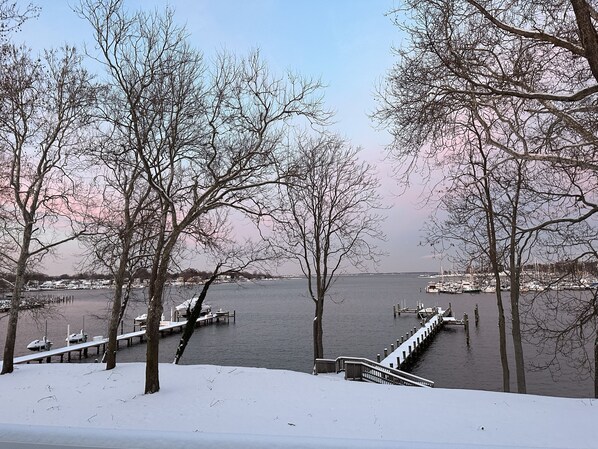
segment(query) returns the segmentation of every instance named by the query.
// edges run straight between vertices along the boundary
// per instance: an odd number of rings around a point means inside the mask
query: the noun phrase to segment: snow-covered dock
[[[437,307],[431,309],[424,309],[422,304],[422,309],[418,309],[415,313],[420,313],[425,310],[427,316],[422,322],[422,327],[418,329],[414,327],[409,333],[396,340],[396,350],[395,343],[391,344],[391,348],[390,352],[385,347],[383,360],[379,360],[380,364],[386,367],[400,369],[406,364],[410,362],[410,358],[414,357],[418,354],[429,344],[431,340],[443,325],[465,325],[467,335],[468,333],[468,324],[466,314],[463,320],[458,320],[451,316],[452,313],[450,305],[447,310]],[[407,309],[401,309],[403,313]]]
[[[100,337],[95,337],[90,341],[44,351],[34,353],[24,356],[14,358],[14,364],[19,364],[35,362],[41,363],[44,362],[51,363],[53,358],[57,359],[61,362],[70,362],[74,354],[78,354],[78,359],[87,358],[90,354],[90,350],[97,355],[105,352],[108,341],[108,338]],[[229,322],[230,318],[235,319],[235,312],[223,311],[208,314],[197,319],[196,326],[202,326],[222,322]],[[126,342],[126,346],[132,346],[135,342],[140,343],[144,342],[146,333],[145,329],[123,334],[117,336],[117,347],[122,342]],[[188,321],[162,321],[159,329],[161,336],[181,331],[186,325]]]
[[[399,369],[413,356],[429,343],[429,341],[438,331],[442,325],[445,311],[439,308],[436,314],[433,316],[419,329],[414,328],[406,335],[397,340],[396,350],[393,343],[391,346],[391,352],[389,353],[386,347],[384,351],[384,357],[380,362],[381,365],[392,368],[393,367]]]
[[[394,343],[390,345],[390,353],[388,348],[384,348],[384,357],[378,354],[375,362],[369,359],[341,356],[335,359],[315,359],[314,374],[336,374],[344,371],[346,380],[363,380],[378,383],[427,387],[433,387],[434,381],[415,376],[402,370],[415,357],[423,351],[443,325],[465,325],[468,344],[469,344],[467,314],[462,321],[452,317],[451,305],[446,311],[439,307],[429,308],[424,308],[423,304],[418,304],[415,309],[409,309],[405,307],[393,307],[395,319],[401,313],[417,313],[422,320],[420,329],[414,327],[404,336],[396,340],[396,350]]]

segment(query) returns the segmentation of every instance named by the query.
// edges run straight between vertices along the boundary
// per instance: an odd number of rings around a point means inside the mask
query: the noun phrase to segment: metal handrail
[[[366,379],[380,383],[387,383],[423,387],[433,387],[435,382],[394,368],[390,368],[368,359],[356,357],[343,357],[335,359],[317,359],[322,362],[334,362],[335,368],[335,372],[338,373],[342,371],[346,371],[346,363],[357,364],[367,368]],[[314,372],[317,372],[317,363],[314,367]],[[363,378],[363,371],[360,376]],[[371,375],[372,371],[375,374]]]

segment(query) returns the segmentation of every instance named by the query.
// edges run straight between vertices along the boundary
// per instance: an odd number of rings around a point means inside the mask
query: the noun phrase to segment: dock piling
[[[471,345],[470,344],[469,324],[467,313],[464,313],[464,317],[463,318],[465,326],[466,342],[467,346]]]
[[[475,326],[478,327],[479,323],[479,315],[478,304],[476,304],[475,307],[474,312]]]

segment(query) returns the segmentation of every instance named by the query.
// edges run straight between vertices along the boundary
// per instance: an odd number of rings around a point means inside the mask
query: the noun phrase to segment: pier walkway
[[[65,361],[71,361],[73,354],[78,354],[78,359],[89,357],[90,349],[95,351],[96,355],[104,354],[108,342],[108,338],[100,337],[95,337],[90,341],[38,352],[15,358],[13,364],[19,364],[35,362],[41,363],[44,362],[51,363],[53,358],[58,358],[61,363]],[[227,311],[220,311],[197,318],[196,327],[222,322],[228,322],[231,317],[236,320],[236,313]],[[132,346],[137,339],[139,344],[144,341],[146,332],[144,329],[138,331],[122,334],[117,336],[117,347],[120,347],[120,343],[124,341],[128,346]],[[181,331],[186,325],[188,321],[162,321],[159,329],[160,335],[172,334],[177,331]]]
[[[414,327],[404,336],[396,340],[396,350],[394,343],[390,345],[390,352],[384,347],[384,357],[381,361],[381,355],[377,353],[376,362],[364,358],[346,357],[339,357],[335,359],[315,359],[314,374],[337,374],[344,371],[346,380],[355,380],[397,385],[425,387],[433,387],[435,382],[414,375],[403,370],[405,366],[410,364],[414,358],[422,352],[429,344],[438,331],[445,325],[461,325],[465,327],[467,344],[469,345],[469,326],[467,314],[464,314],[463,320],[459,320],[452,316],[452,309],[450,303],[448,309],[444,310],[439,307],[433,307],[425,308],[423,304],[418,303],[415,308],[393,306],[393,314],[395,318],[403,313],[415,313],[421,320],[421,328]],[[475,314],[477,324],[478,316],[477,304]]]
[[[402,313],[416,313],[418,317],[422,319],[420,329],[414,328],[404,336],[396,340],[396,344],[391,344],[390,353],[387,348],[384,348],[384,355],[382,361],[379,353],[376,358],[380,364],[386,367],[398,369],[402,369],[427,347],[431,340],[444,325],[463,325],[465,328],[467,345],[469,345],[469,326],[467,314],[464,314],[463,320],[459,320],[452,316],[452,309],[450,303],[448,309],[444,310],[440,307],[428,308],[424,308],[423,304],[418,304],[416,309],[399,308],[399,306],[393,307],[393,313],[396,319]],[[476,321],[477,319],[477,304],[476,306]]]
[[[430,317],[420,329],[414,328],[405,336],[397,340],[396,349],[391,344],[391,353],[385,347],[384,359],[380,361],[380,364],[386,367],[399,369],[408,362],[410,358],[420,351],[440,329],[445,319],[447,319],[446,315],[449,311],[445,311],[440,308],[438,308],[433,316]]]

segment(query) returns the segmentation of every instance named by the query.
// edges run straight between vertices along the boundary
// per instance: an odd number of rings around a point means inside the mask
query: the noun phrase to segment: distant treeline
[[[71,275],[67,274],[63,274],[56,276],[52,276],[39,272],[29,272],[26,276],[26,281],[36,281],[40,282],[62,280],[83,280],[87,279],[104,280],[109,280],[113,277],[108,274],[89,272],[78,273]],[[212,273],[210,272],[189,268],[179,272],[168,273],[168,279],[174,280],[181,279],[186,282],[190,280],[200,280],[209,278]],[[263,273],[240,271],[241,272],[231,273],[227,276],[231,279],[268,279],[273,277],[268,273]],[[146,269],[139,269],[133,273],[133,279],[145,280],[150,278],[150,272]],[[7,273],[0,273],[0,280],[4,279],[13,283],[16,275]],[[0,282],[0,288],[4,287],[2,282]]]

